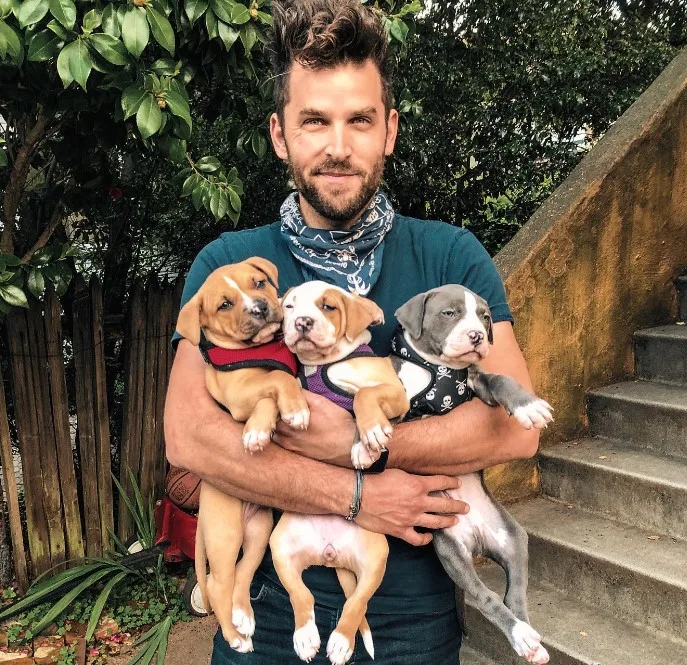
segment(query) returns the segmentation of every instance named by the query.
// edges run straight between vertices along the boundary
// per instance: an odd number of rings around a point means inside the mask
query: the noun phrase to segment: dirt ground
[[[176,624],[172,630],[164,665],[209,665],[212,647],[212,641],[217,628],[216,618],[212,616]],[[108,658],[108,665],[125,665],[132,658],[134,651],[123,653],[118,656]]]

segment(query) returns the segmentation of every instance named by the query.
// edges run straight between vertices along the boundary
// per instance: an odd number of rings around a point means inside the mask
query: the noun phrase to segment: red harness
[[[236,350],[226,349],[215,345],[210,342],[202,335],[200,349],[205,361],[219,371],[231,371],[248,368],[258,368],[277,369],[288,372],[293,376],[297,376],[297,363],[295,355],[289,350],[282,338],[277,339],[272,342],[249,348]]]

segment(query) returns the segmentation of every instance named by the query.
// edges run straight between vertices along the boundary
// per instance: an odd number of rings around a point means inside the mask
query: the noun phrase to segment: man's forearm
[[[389,449],[389,466],[416,473],[457,475],[474,471],[515,459],[531,457],[536,453],[538,442],[538,432],[525,430],[500,407],[490,407],[476,398],[443,416],[436,416],[397,425]]]

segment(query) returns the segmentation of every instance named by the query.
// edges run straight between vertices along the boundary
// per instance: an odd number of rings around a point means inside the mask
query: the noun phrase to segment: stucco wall
[[[542,436],[542,447],[579,436],[585,429],[585,393],[589,389],[629,378],[633,372],[633,331],[676,320],[677,298],[673,281],[687,266],[687,49],[676,57],[640,99],[620,119],[496,258],[516,320],[515,334],[524,352],[537,392],[555,407],[555,421]],[[537,490],[536,465],[531,461],[490,469],[486,480],[502,499],[511,499]]]

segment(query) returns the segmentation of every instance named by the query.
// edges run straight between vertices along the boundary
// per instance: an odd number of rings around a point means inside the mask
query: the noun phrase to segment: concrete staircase
[[[545,449],[539,454],[543,496],[508,508],[529,533],[530,563],[529,611],[532,625],[541,633],[554,665],[687,665],[687,326],[674,324],[634,333],[636,380],[593,390],[588,397],[589,437]],[[526,662],[514,654],[504,636],[471,605],[468,597],[466,648],[461,651],[462,665],[514,665]],[[504,575],[498,566],[488,565],[479,574],[489,587],[503,594],[505,587]],[[680,297],[680,320],[687,321],[687,276],[677,280]]]

